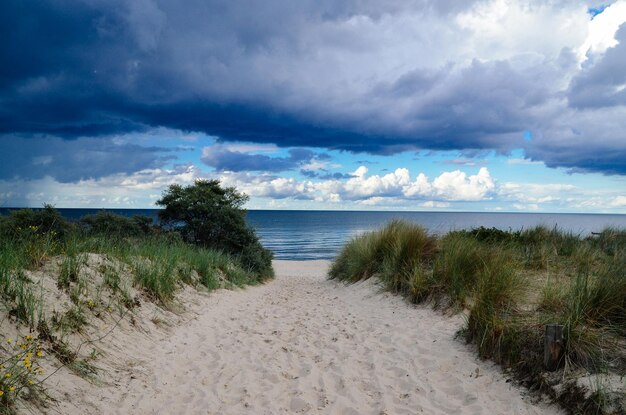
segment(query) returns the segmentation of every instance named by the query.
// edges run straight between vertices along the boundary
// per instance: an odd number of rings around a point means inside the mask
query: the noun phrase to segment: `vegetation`
[[[19,397],[21,392],[26,388],[35,389],[39,386],[37,376],[45,373],[43,368],[40,366],[39,361],[44,355],[43,347],[30,334],[19,339],[8,338],[0,348],[5,352],[0,359],[0,414],[10,413],[10,409]]]
[[[71,339],[77,339],[75,333],[83,333],[90,319],[116,315],[119,320],[128,314],[133,322],[132,310],[143,301],[152,301],[164,308],[176,308],[175,293],[184,284],[207,290],[261,283],[272,275],[271,254],[261,246],[253,230],[245,226],[245,212],[240,208],[245,198],[231,189],[221,189],[217,182],[211,181],[184,188],[174,186],[167,191],[161,201],[167,211],[164,228],[154,224],[150,218],[137,216],[130,218],[104,212],[86,216],[75,222],[66,221],[51,205],[39,210],[22,209],[0,218],[0,371],[0,414],[11,414],[23,395],[32,401],[46,396],[38,360],[43,354],[43,350],[79,375],[93,380],[99,372],[88,357],[81,357]],[[176,225],[176,216],[196,196],[183,226]],[[44,284],[45,275],[54,273],[51,286]],[[13,338],[25,331],[29,334],[17,343]],[[60,302],[50,305],[58,297]]]
[[[383,228],[353,239],[345,245],[329,270],[329,278],[353,282],[372,277],[378,277],[386,288],[403,295],[413,302],[431,301],[437,306],[446,306],[465,311],[468,319],[463,334],[467,340],[476,343],[481,357],[490,358],[512,370],[530,387],[552,391],[543,370],[543,326],[548,323],[559,323],[564,325],[565,350],[561,365],[565,371],[559,381],[580,370],[593,374],[612,374],[618,377],[626,375],[626,237],[626,231],[608,228],[599,234],[584,237],[541,226],[521,231],[505,231],[483,227],[466,231],[458,231],[436,238],[415,224],[395,220]],[[589,396],[574,401],[571,395],[563,394],[562,403],[570,410],[577,413],[611,413],[625,410],[624,396],[612,395],[610,391],[598,388]]]
[[[165,208],[159,212],[159,217],[163,225],[175,230],[180,233],[184,241],[204,247],[221,250],[238,257],[242,265],[248,270],[268,277],[272,275],[271,260],[272,256],[271,252],[262,247],[254,230],[245,222],[245,211],[241,208],[247,200],[247,196],[237,192],[235,188],[222,188],[217,180],[199,180],[193,185],[187,186],[171,185],[160,200],[155,203]]]
[[[109,238],[138,237],[144,237],[156,234],[158,229],[153,223],[152,218],[140,215],[136,215],[132,217],[121,216],[107,211],[101,211],[95,214],[83,216],[79,221],[79,226],[88,234],[105,236]]]

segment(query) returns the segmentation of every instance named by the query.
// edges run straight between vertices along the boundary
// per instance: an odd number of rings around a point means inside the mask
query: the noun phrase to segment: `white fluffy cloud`
[[[266,173],[257,174],[245,172],[205,173],[190,163],[166,169],[147,169],[131,174],[120,173],[97,179],[89,179],[74,183],[62,183],[50,177],[33,180],[0,181],[0,206],[40,206],[44,203],[51,203],[59,207],[151,207],[170,183],[191,184],[198,178],[214,178],[251,196],[253,208],[315,208],[414,209],[418,208],[431,209],[509,210],[623,212],[626,208],[626,194],[617,190],[589,190],[569,184],[555,183],[533,183],[497,182],[486,167],[481,168],[474,175],[457,170],[445,172],[431,179],[421,172],[414,176],[405,167],[386,174],[370,174],[365,166],[358,167],[347,179],[299,179],[292,177],[282,177]]]
[[[474,175],[458,170],[444,172],[431,180],[422,172],[413,177],[407,168],[399,168],[385,175],[371,174],[365,166],[359,166],[349,179],[313,180],[302,180],[278,177],[268,174],[234,173],[223,173],[218,177],[227,185],[234,186],[255,198],[269,198],[281,200],[320,202],[324,205],[348,206],[352,204],[368,208],[453,208],[457,206],[481,206],[487,209],[502,210],[560,211],[589,210],[610,212],[623,210],[626,205],[626,195],[610,190],[591,190],[564,183],[535,183],[497,182],[486,167],[480,168]],[[502,204],[509,207],[492,206],[496,204]]]
[[[337,202],[342,201],[358,201],[365,204],[378,204],[387,199],[400,198],[412,200],[423,200],[430,201],[432,207],[439,207],[436,202],[457,201],[478,201],[491,197],[495,187],[495,183],[487,169],[482,167],[476,175],[469,175],[458,170],[445,172],[431,182],[422,172],[412,179],[409,170],[405,168],[398,168],[394,172],[383,175],[368,175],[367,167],[361,166],[352,173],[351,179],[343,180],[300,181],[292,178],[275,177],[270,175],[254,175],[247,173],[224,173],[219,177],[226,185],[232,185],[253,196],[279,198],[290,198]]]
[[[614,35],[622,23],[626,22],[626,2],[622,1],[618,1],[608,7],[600,14],[587,23],[587,36],[585,40],[578,50],[579,57],[581,61],[588,59],[590,56],[604,53],[608,48],[616,46],[617,42]]]
[[[433,181],[433,187],[437,195],[443,199],[450,200],[479,201],[489,197],[495,188],[495,183],[486,167],[482,167],[476,175],[468,176],[465,173],[458,170],[451,172],[446,172],[442,174]]]

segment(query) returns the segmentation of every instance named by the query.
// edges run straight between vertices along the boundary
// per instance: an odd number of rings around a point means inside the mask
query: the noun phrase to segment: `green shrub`
[[[152,218],[144,216],[138,215],[131,217],[122,216],[108,211],[100,211],[95,214],[86,215],[79,219],[79,223],[82,228],[87,234],[98,235],[105,235],[109,237],[134,237],[149,236],[155,232]]]
[[[261,246],[254,229],[249,226],[245,220],[246,211],[242,207],[247,200],[247,196],[239,193],[233,188],[222,188],[217,180],[199,180],[193,185],[187,186],[171,185],[156,204],[165,208],[159,212],[159,217],[163,226],[180,233],[184,241],[204,247],[220,250],[240,257],[241,263],[247,270],[259,274],[263,278],[273,276],[271,263],[272,253]]]
[[[22,209],[11,211],[9,215],[3,218],[0,222],[0,235],[4,238],[15,238],[19,239],[23,237],[25,231],[29,230],[32,233],[39,235],[47,234],[53,235],[56,240],[62,240],[73,230],[73,226],[51,205],[45,204],[43,208],[38,210],[26,209]]]

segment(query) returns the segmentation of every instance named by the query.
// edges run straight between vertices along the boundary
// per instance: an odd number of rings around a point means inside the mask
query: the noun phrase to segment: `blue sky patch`
[[[608,6],[609,5],[599,5],[601,6],[589,7],[587,11],[590,15],[591,15],[592,19],[603,12]]]

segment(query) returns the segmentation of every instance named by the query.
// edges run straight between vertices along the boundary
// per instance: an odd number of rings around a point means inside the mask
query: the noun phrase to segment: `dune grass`
[[[565,351],[562,363],[571,374],[579,367],[593,373],[626,374],[626,231],[609,228],[600,233],[586,237],[541,226],[521,231],[507,231],[485,228],[452,232],[436,238],[414,223],[396,220],[379,230],[354,238],[345,245],[331,266],[329,278],[352,282],[373,277],[378,278],[388,290],[401,294],[414,303],[431,301],[434,305],[466,310],[467,322],[462,332],[467,340],[476,343],[480,357],[490,358],[513,370],[533,388],[545,387],[542,375],[543,341],[543,326],[548,323],[564,324]],[[610,410],[612,401],[596,391],[584,402],[563,403],[573,412],[601,412]]]
[[[235,256],[212,249],[203,248],[188,244],[174,237],[158,236],[143,238],[110,238],[100,235],[83,238],[78,248],[82,252],[98,253],[107,255],[129,265],[133,271],[136,283],[161,302],[166,303],[171,300],[179,285],[184,283],[192,285],[199,283],[210,290],[223,286],[241,286],[255,284],[265,281],[269,276],[265,274],[261,275],[245,269]]]
[[[245,286],[262,282],[272,276],[271,271],[257,272],[245,266],[242,257],[186,243],[174,232],[166,232],[151,226],[146,220],[139,218],[130,219],[108,214],[88,218],[86,227],[68,223],[51,206],[39,211],[17,211],[6,217],[0,216],[0,311],[3,328],[8,328],[9,323],[18,330],[27,330],[42,341],[55,358],[79,375],[91,378],[97,374],[92,364],[78,356],[64,339],[74,333],[82,333],[91,315],[98,315],[118,309],[121,317],[138,305],[140,300],[130,292],[143,292],[145,298],[167,308],[175,305],[175,293],[185,284],[204,290]],[[35,392],[45,397],[43,385],[32,385],[33,378],[25,375],[0,380],[0,414],[13,414],[22,392],[27,389],[31,399],[36,399]],[[57,271],[55,286],[70,298],[65,311],[53,310],[50,316],[44,314],[45,299],[41,285],[28,277],[30,271]],[[23,361],[23,356],[0,343],[0,362]],[[105,259],[96,270],[86,271],[89,254],[98,254]],[[114,303],[104,304],[99,300],[103,289],[113,294],[109,297]],[[0,374],[5,375],[6,363],[0,363]],[[7,344],[5,330],[0,333],[0,340]],[[102,282],[97,284],[88,280],[96,277]]]

